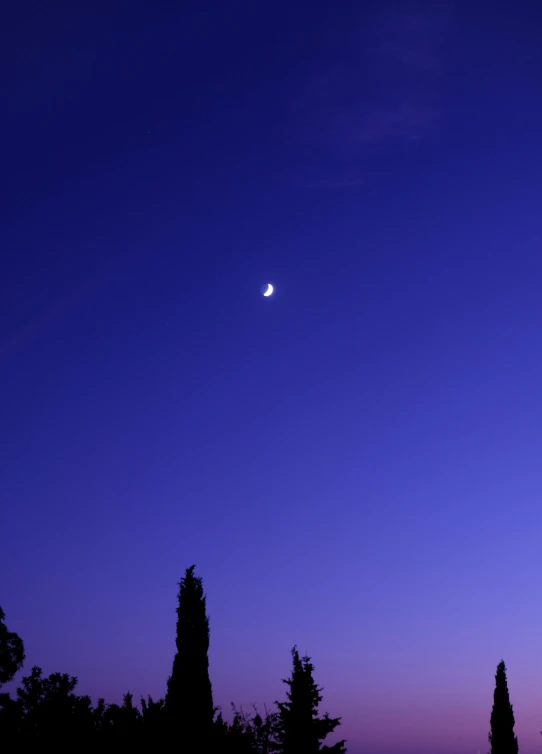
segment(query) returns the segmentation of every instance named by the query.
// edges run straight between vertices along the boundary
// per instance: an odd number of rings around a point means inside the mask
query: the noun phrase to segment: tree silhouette
[[[277,731],[279,720],[279,714],[276,712],[270,712],[264,707],[264,717],[259,713],[258,709],[254,706],[255,715],[249,719],[249,727],[251,731],[251,737],[253,742],[252,747],[255,754],[272,754],[278,750],[277,737]]]
[[[153,700],[152,696],[149,695],[146,701],[144,697],[141,697],[141,718],[144,725],[149,728],[158,727],[162,718],[164,707],[164,699]]]
[[[107,734],[109,740],[121,741],[124,743],[134,743],[139,741],[141,724],[142,723],[141,714],[137,708],[133,704],[133,695],[128,691],[123,697],[123,701],[122,705],[112,704],[106,707],[104,718]]]
[[[215,750],[221,754],[272,754],[279,750],[276,741],[276,725],[278,717],[278,713],[269,713],[265,708],[265,718],[259,713],[257,707],[253,706],[255,715],[248,715],[242,708],[238,709],[232,702],[233,719],[230,724],[226,723],[220,711],[215,721]]]
[[[241,710],[241,714],[236,711],[242,718],[248,740],[250,744],[250,750],[255,754],[272,754],[280,749],[277,740],[279,717],[278,712],[270,712],[264,707],[264,716],[261,715],[255,705],[253,705],[254,715],[250,716],[246,714]]]
[[[501,661],[498,665],[495,677],[496,684],[494,694],[494,701],[490,719],[490,732],[488,738],[491,747],[490,754],[518,754],[518,742],[514,732],[515,721],[512,706],[510,702],[505,663]]]
[[[323,741],[340,723],[340,718],[330,718],[327,712],[323,717],[318,717],[318,705],[322,701],[321,690],[315,683],[312,675],[314,668],[308,656],[300,657],[295,645],[292,651],[293,666],[291,678],[282,681],[289,686],[286,702],[276,702],[278,709],[277,737],[281,754],[315,754],[321,751],[337,754],[342,754],[346,751],[343,740],[331,746],[322,746]]]
[[[176,651],[165,699],[141,698],[141,709],[134,705],[133,694],[126,693],[121,704],[108,704],[100,697],[94,709],[89,697],[76,695],[77,677],[54,672],[46,678],[39,667],[33,667],[30,675],[24,677],[13,699],[8,693],[0,693],[0,750],[18,751],[49,750],[109,749],[108,744],[143,747],[160,752],[173,748],[186,754],[202,751],[217,754],[345,754],[344,740],[328,747],[322,742],[340,723],[340,719],[317,715],[322,693],[313,679],[313,667],[309,657],[300,657],[295,646],[292,651],[293,667],[291,677],[283,682],[288,685],[287,701],[276,702],[277,710],[260,715],[256,707],[252,716],[233,706],[233,720],[228,724],[213,706],[208,657],[210,631],[202,580],[194,575],[195,565],[186,570],[179,586],[176,631]],[[504,667],[502,662],[498,669],[494,709],[492,715],[492,754],[517,754],[517,742],[513,734],[514,719],[508,697]],[[0,679],[2,683],[11,680],[24,661],[24,647],[20,638],[6,629],[3,612],[0,608]],[[502,700],[502,678],[511,721],[509,726],[516,749],[498,745],[504,738],[504,716]]]
[[[25,659],[24,646],[22,639],[15,632],[10,632],[5,624],[5,614],[0,606],[0,686],[11,681],[23,664]]]
[[[40,667],[34,667],[30,675],[22,679],[22,684],[17,690],[15,700],[8,694],[0,694],[0,743],[7,740],[11,742],[39,741],[54,748],[81,745],[88,742],[138,744],[144,741],[155,743],[160,739],[160,732],[153,725],[157,710],[163,707],[162,699],[155,703],[150,696],[147,703],[142,699],[143,713],[133,705],[133,696],[129,693],[124,695],[122,705],[108,704],[101,697],[93,710],[89,696],[79,696],[74,693],[78,679],[67,674],[54,673],[44,678]]]
[[[37,739],[52,746],[71,745],[92,739],[95,732],[95,727],[91,701],[88,696],[77,696],[74,692],[78,679],[67,674],[54,673],[44,679],[41,668],[34,666],[30,675],[22,679],[22,685],[17,690],[17,697],[14,701],[6,694],[0,698],[2,726],[10,735],[11,739],[19,737],[21,741]]]
[[[181,731],[184,741],[192,746],[200,745],[202,740],[206,739],[212,731],[214,711],[208,661],[209,639],[209,623],[206,611],[206,599],[203,591],[202,580],[194,575],[195,566],[191,566],[186,572],[179,586],[176,635],[176,653],[174,659],[172,673],[168,681],[165,703],[165,709],[169,725]]]
[[[254,750],[249,720],[242,709],[238,711],[232,703],[233,718],[232,722],[227,728],[226,735],[219,750],[223,754],[252,754]]]

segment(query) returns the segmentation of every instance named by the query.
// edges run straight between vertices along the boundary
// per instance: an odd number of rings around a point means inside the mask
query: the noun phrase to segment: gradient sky
[[[80,692],[118,702],[124,691],[162,696],[173,659],[177,581],[192,562],[204,580],[211,622],[211,675],[217,704],[270,704],[283,693],[293,643],[312,656],[328,712],[342,716],[351,754],[485,753],[496,664],[505,658],[521,751],[539,751],[542,714],[541,496],[542,418],[542,8],[533,2],[311,2],[170,2],[132,2],[3,3],[0,24],[2,212],[0,226],[0,599],[9,626],[25,638],[27,664],[78,675]],[[277,295],[264,300],[259,287],[269,280]]]

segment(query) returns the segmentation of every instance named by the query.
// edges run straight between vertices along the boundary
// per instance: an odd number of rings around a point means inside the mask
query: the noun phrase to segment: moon
[[[268,283],[267,285],[267,289],[262,294],[266,297],[270,297],[274,290],[274,288],[272,284]]]

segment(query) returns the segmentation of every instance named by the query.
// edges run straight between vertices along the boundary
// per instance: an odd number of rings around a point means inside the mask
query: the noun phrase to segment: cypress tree
[[[494,701],[490,719],[490,731],[488,739],[491,746],[490,754],[518,754],[518,742],[514,732],[515,721],[512,706],[510,702],[505,663],[501,661],[498,665],[495,677],[496,684],[494,694]]]
[[[313,678],[314,667],[308,656],[300,657],[295,645],[292,651],[293,666],[291,678],[282,680],[289,688],[286,702],[276,702],[278,710],[277,737],[281,754],[316,754],[323,751],[335,754],[344,754],[346,750],[344,746],[345,740],[341,741],[332,746],[322,746],[323,741],[340,723],[340,718],[330,718],[327,712],[323,717],[318,717],[318,706],[322,700],[321,689],[316,684]]]
[[[208,656],[210,634],[209,629],[209,622],[206,612],[206,599],[203,591],[202,580],[194,575],[195,566],[191,566],[186,572],[179,585],[176,634],[176,653],[174,659],[172,673],[168,680],[165,704],[166,715],[171,724],[180,734],[183,740],[194,745],[206,739],[210,733],[214,715]]]

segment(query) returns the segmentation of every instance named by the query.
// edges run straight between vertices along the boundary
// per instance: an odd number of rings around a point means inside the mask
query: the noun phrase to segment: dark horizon
[[[521,754],[539,751],[542,666],[537,599],[541,505],[542,263],[540,231],[542,8],[520,4],[397,2],[286,4],[188,2],[172,7],[137,1],[124,4],[3,5],[3,209],[0,227],[0,541],[5,573],[0,601],[11,627],[26,640],[26,673],[33,665],[78,676],[79,692],[119,701],[124,692],[162,697],[173,657],[176,585],[188,563],[197,563],[208,597],[211,631],[210,670],[216,704],[270,704],[279,696],[293,643],[313,658],[327,711],[341,719],[350,754],[486,754],[494,668],[505,657]],[[276,288],[268,299],[260,291],[267,282]]]

